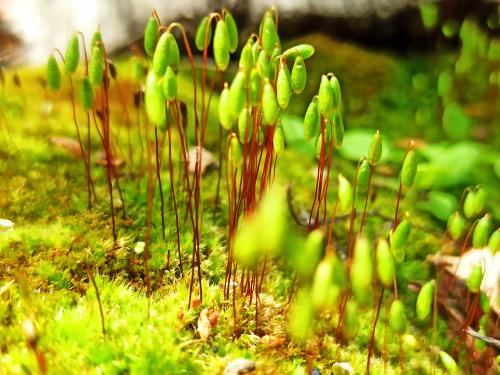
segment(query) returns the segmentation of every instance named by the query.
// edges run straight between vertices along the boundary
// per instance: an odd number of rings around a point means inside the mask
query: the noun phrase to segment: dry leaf
[[[67,151],[75,157],[80,158],[82,157],[82,154],[81,149],[79,143],[75,140],[71,138],[67,137],[50,137],[49,139],[50,143]]]
[[[208,171],[214,168],[217,168],[217,163],[214,157],[210,152],[203,148],[202,149],[201,170],[201,174],[204,175]],[[188,154],[189,168],[189,173],[195,173],[197,155],[199,152],[199,145],[190,149]]]
[[[206,342],[210,336],[212,326],[209,318],[210,314],[210,309],[206,308],[201,311],[201,312],[198,319],[198,327],[197,329],[201,339]]]

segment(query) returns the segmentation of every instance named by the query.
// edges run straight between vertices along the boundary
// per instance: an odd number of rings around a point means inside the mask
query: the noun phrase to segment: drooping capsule
[[[447,226],[448,232],[453,240],[457,241],[458,240],[464,235],[466,228],[466,221],[460,213],[458,211],[453,214],[450,217],[447,223]]]
[[[340,208],[344,212],[348,211],[351,207],[352,203],[353,192],[352,191],[352,187],[350,183],[343,175],[339,173],[338,178],[338,196]]]
[[[222,127],[227,130],[230,130],[233,122],[234,116],[232,115],[230,101],[230,91],[227,82],[226,82],[220,96],[219,101],[219,108],[218,106],[219,114],[219,119]]]
[[[305,139],[309,141],[315,138],[319,132],[320,124],[320,116],[318,106],[318,100],[316,95],[312,100],[307,109],[305,114],[304,121],[304,135]]]
[[[250,87],[249,92],[250,96],[249,100],[252,105],[257,105],[259,101],[260,92],[262,79],[259,73],[257,68],[254,67],[251,72],[250,75],[250,83],[249,81]]]
[[[360,164],[357,172],[356,185],[356,192],[360,194],[363,194],[367,193],[369,184],[371,170],[369,162],[364,158],[363,158]]]
[[[248,41],[243,48],[241,52],[239,63],[239,68],[242,70],[248,71],[252,68],[254,64],[253,57],[252,49],[252,45],[251,41]]]
[[[158,76],[156,76],[154,72],[150,71],[146,79],[145,92],[145,102],[146,112],[150,121],[156,125],[161,125],[165,120],[165,98],[161,81]]]
[[[278,117],[279,108],[275,93],[271,83],[267,79],[264,84],[262,98],[262,110],[263,120],[264,124],[269,125],[274,125]]]
[[[291,60],[298,58],[299,56],[304,60],[309,58],[314,54],[315,50],[313,46],[308,44],[301,44],[292,47],[283,52],[282,56],[287,59],[293,59]]]
[[[230,143],[230,150],[231,160],[233,164],[233,166],[237,167],[241,165],[243,161],[243,155],[241,146],[237,138],[238,137],[232,137]]]
[[[144,31],[144,49],[148,57],[153,57],[155,49],[156,43],[156,37],[158,29],[158,23],[154,17],[150,17]]]
[[[291,85],[292,89],[295,94],[300,94],[304,89],[306,84],[307,78],[307,71],[305,66],[304,59],[299,54],[295,60],[292,68],[291,77]]]
[[[283,127],[281,123],[282,122],[278,120],[278,122],[274,131],[273,140],[273,148],[276,154],[280,154],[284,149],[285,145],[285,137]]]
[[[416,156],[415,152],[413,148],[411,148],[406,155],[404,160],[403,165],[401,170],[400,179],[402,186],[406,189],[411,189],[414,183],[417,170],[417,165]]]
[[[91,84],[95,87],[100,86],[103,80],[104,66],[104,56],[103,49],[98,46],[94,46],[93,48],[89,65],[89,77]]]
[[[251,139],[252,135],[252,129],[253,127],[251,121],[251,112],[248,107],[245,106],[240,113],[238,117],[238,130],[239,138],[241,143],[245,144]]]
[[[434,293],[435,284],[435,280],[431,280],[424,284],[418,295],[416,305],[416,311],[418,319],[422,321],[426,319],[429,316],[432,309],[432,304]]]
[[[408,219],[403,219],[397,226],[397,227],[392,230],[389,237],[391,248],[394,258],[399,262],[403,262],[405,255],[405,246],[409,236],[411,228],[411,225]]]
[[[90,46],[91,58],[94,50],[94,47],[98,46],[104,54],[104,48],[102,36],[101,31],[99,26],[98,26],[92,37]]]
[[[475,191],[473,190],[469,190],[466,195],[464,200],[463,207],[463,212],[466,218],[470,218],[474,217],[474,210],[473,206],[474,206]]]
[[[153,69],[156,74],[161,76],[164,75],[167,67],[168,66],[174,67],[178,65],[180,61],[180,55],[178,46],[177,42],[175,38],[171,32],[166,32],[159,38],[153,57]]]
[[[491,218],[489,214],[485,214],[483,217],[478,220],[474,231],[472,240],[472,244],[474,248],[478,249],[482,248],[486,246],[488,242],[490,229],[491,225]]]
[[[328,256],[321,260],[316,269],[313,280],[311,292],[312,302],[316,310],[320,311],[335,306],[340,293],[340,289],[333,282],[334,271],[333,262],[333,257]]]
[[[368,155],[368,160],[372,166],[373,165],[375,164],[380,160],[382,153],[382,147],[381,136],[379,130],[377,130],[373,137],[369,148]]]
[[[481,264],[476,264],[472,267],[466,282],[467,288],[468,288],[470,292],[475,293],[479,292],[483,277],[483,273],[482,266]]]
[[[334,114],[332,118],[333,128],[334,143],[336,148],[340,148],[342,145],[344,137],[344,126],[342,117],[340,113],[336,114]]]
[[[225,12],[224,19],[227,28],[229,39],[229,50],[231,53],[235,52],[238,46],[238,31],[236,22],[234,18],[231,13],[226,10]]]
[[[499,251],[500,251],[500,228],[498,228],[498,229],[494,231],[490,237],[488,244],[489,247],[491,252],[494,254]]]
[[[67,46],[65,54],[65,69],[67,73],[72,74],[75,72],[78,66],[80,58],[79,43],[77,35],[73,35],[70,39]]]
[[[292,92],[290,78],[290,74],[286,65],[282,63],[278,74],[276,90],[277,100],[279,105],[282,109],[286,109],[288,106]]]
[[[390,247],[388,243],[385,239],[380,239],[377,246],[376,256],[377,272],[378,277],[383,286],[387,288],[391,288],[394,281],[395,271],[393,257]]]
[[[56,60],[54,56],[50,54],[50,56],[47,63],[47,68],[46,72],[47,78],[47,84],[50,89],[55,92],[59,91],[59,90],[61,86],[61,74]]]
[[[331,86],[329,80],[326,75],[321,76],[321,80],[318,92],[318,101],[320,113],[325,117],[329,116],[333,109],[333,91]]]
[[[346,303],[345,310],[345,317],[342,324],[342,331],[343,335],[346,339],[353,338],[356,334],[358,332],[359,322],[358,318],[359,314],[358,309],[358,305],[355,300],[351,299]]]
[[[247,77],[244,71],[240,70],[236,75],[231,84],[230,89],[230,98],[229,96],[231,114],[235,117],[237,117],[245,106],[246,102],[247,89],[246,88],[247,81]]]
[[[351,269],[351,284],[354,296],[359,303],[365,304],[369,301],[373,276],[373,264],[370,244],[367,238],[363,234],[356,239],[354,250],[354,254]]]
[[[257,62],[257,66],[263,78],[273,79],[273,73],[272,66],[269,61],[265,51],[261,50],[258,57]]]
[[[391,305],[389,318],[390,324],[391,329],[400,334],[405,332],[407,323],[406,318],[404,307],[403,303],[399,300],[394,300]]]
[[[464,213],[467,218],[471,218],[476,217],[482,213],[484,209],[486,202],[486,193],[484,188],[480,187],[475,190],[470,190],[467,194],[464,201],[463,208]]]
[[[204,16],[206,17],[203,17],[198,26],[196,31],[195,38],[195,44],[198,50],[201,51],[209,45],[211,40],[212,34],[212,30],[208,23],[208,16]],[[205,36],[207,40],[205,44]],[[207,29],[208,26],[208,31]]]
[[[314,311],[309,292],[305,289],[300,289],[295,300],[290,309],[290,317],[288,326],[291,336],[296,340],[300,342],[304,342],[311,336],[314,319]]]
[[[460,371],[458,371],[458,367],[456,361],[447,353],[443,351],[439,351],[439,355],[441,362],[446,369],[450,374],[456,374]]]
[[[176,98],[177,94],[177,77],[175,73],[169,65],[166,69],[166,70],[165,74],[163,78],[163,90],[165,97],[168,101],[174,100]]]
[[[267,53],[268,57],[272,54],[274,49],[279,42],[279,38],[276,30],[276,26],[271,12],[266,12],[266,13],[262,22],[261,28],[262,36],[261,34],[262,46],[263,50]]]
[[[334,74],[330,79],[330,85],[332,89],[333,95],[333,111],[335,112],[339,112],[341,105],[342,100],[341,99],[341,89],[340,84],[336,76]]]
[[[229,33],[225,21],[221,19],[217,22],[215,30],[213,45],[214,56],[215,62],[217,66],[220,71],[224,71],[228,67],[230,60],[230,48]]]
[[[90,111],[93,107],[94,99],[93,89],[89,79],[87,76],[84,76],[82,80],[81,89],[81,97],[82,109],[86,112]]]

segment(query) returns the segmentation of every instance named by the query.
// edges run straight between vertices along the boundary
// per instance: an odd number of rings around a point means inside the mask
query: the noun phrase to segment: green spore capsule
[[[253,105],[257,105],[259,101],[260,92],[262,79],[257,68],[253,68],[250,74],[250,103]]]
[[[466,284],[470,292],[475,293],[477,293],[480,289],[483,277],[483,272],[481,264],[477,264],[472,267],[472,268],[470,273],[467,279]]]
[[[390,311],[390,315],[389,320],[391,329],[400,334],[405,332],[407,324],[405,312],[403,303],[399,300],[394,300],[391,305]]]
[[[400,177],[400,181],[402,185],[405,189],[411,189],[414,183],[417,170],[417,165],[416,156],[415,152],[413,148],[411,148],[406,155],[403,164],[401,171]]]
[[[73,74],[76,70],[78,66],[80,58],[79,43],[77,35],[73,35],[69,40],[65,54],[65,69],[68,74]]]
[[[254,41],[254,42],[252,45],[252,50],[253,60],[255,64],[258,60],[261,50],[262,50],[259,42],[258,41]]]
[[[490,237],[488,244],[489,247],[491,252],[494,254],[499,251],[500,251],[500,228],[498,228],[498,229],[494,231]]]
[[[164,75],[166,70],[167,66],[177,66],[180,61],[180,55],[178,46],[177,42],[174,37],[170,32],[166,32],[160,37],[153,56],[153,68],[154,72],[158,75]]]
[[[463,212],[466,218],[470,218],[474,217],[474,201],[476,192],[473,190],[469,190],[466,195],[463,205]]]
[[[263,78],[273,79],[273,75],[272,66],[269,61],[265,51],[261,50],[258,57],[257,62],[257,66]]]
[[[243,48],[241,52],[239,63],[239,67],[241,71],[242,70],[248,71],[252,68],[254,64],[252,48],[252,44],[251,41],[248,41]]]
[[[458,367],[456,361],[447,353],[443,351],[439,351],[439,355],[441,362],[447,371],[451,373],[452,374],[457,374],[458,372]]]
[[[323,135],[320,131],[320,133],[316,141],[315,152],[316,157],[319,159],[321,158],[321,153],[323,146],[323,138],[324,140],[324,156],[326,159],[328,155],[330,150],[330,137],[331,139],[329,132],[327,128],[325,128],[324,133],[324,138]]]
[[[61,86],[61,74],[59,68],[59,67],[55,58],[52,54],[48,59],[46,72],[47,78],[47,84],[50,89],[55,92],[59,91],[59,90]]]
[[[364,158],[363,158],[357,172],[356,188],[358,193],[363,194],[367,193],[369,184],[370,175],[371,171],[369,162]]]
[[[238,31],[236,22],[234,18],[231,13],[226,10],[225,12],[224,19],[227,28],[229,39],[229,51],[232,53],[236,51],[238,46]]]
[[[315,50],[313,46],[308,44],[301,44],[290,48],[283,52],[282,56],[288,60],[289,59],[296,59],[300,57],[304,60],[309,58],[314,54]]]
[[[94,47],[98,46],[104,54],[104,48],[102,36],[100,28],[98,26],[92,37],[90,47],[91,57],[91,59],[94,51]]]
[[[282,63],[278,74],[276,90],[277,92],[277,100],[279,105],[282,109],[286,109],[288,106],[292,92],[290,78],[290,74],[286,65]]]
[[[340,84],[336,76],[333,75],[330,79],[330,85],[332,89],[333,93],[333,109],[336,113],[340,110],[341,106],[341,89]]]
[[[103,49],[98,46],[94,46],[93,48],[89,65],[89,78],[91,83],[93,87],[97,87],[101,85],[103,80],[104,65],[104,56]]]
[[[334,143],[336,148],[340,148],[342,146],[344,137],[344,126],[342,116],[339,114],[334,114],[332,118],[333,128]]]
[[[333,100],[334,100],[332,87],[331,86],[329,80],[326,75],[321,76],[321,80],[318,92],[318,97],[319,109],[321,113],[324,117],[328,117],[333,110]]]
[[[143,64],[142,60],[134,57],[133,62],[133,70],[135,80],[139,82],[143,81],[145,79],[146,71],[145,67]]]
[[[320,126],[320,117],[318,105],[318,100],[316,95],[312,100],[307,109],[305,114],[304,121],[304,135],[305,139],[309,141],[316,138],[318,134]]]
[[[233,164],[233,166],[237,167],[241,165],[243,161],[243,155],[241,146],[237,138],[238,137],[232,137],[230,142],[231,160]]]
[[[311,335],[314,322],[314,311],[312,302],[308,291],[301,288],[297,294],[297,297],[290,309],[290,317],[288,325],[288,328],[292,337],[299,342],[305,342]]]
[[[340,293],[340,288],[333,284],[334,269],[333,264],[333,257],[329,256],[320,262],[314,275],[311,292],[312,302],[316,310],[320,311],[323,310],[334,307],[337,302],[338,297]]]
[[[227,26],[224,20],[219,20],[216,25],[213,44],[213,50],[215,62],[219,70],[222,71],[226,70],[229,64],[230,60],[229,32],[228,31]]]
[[[435,280],[431,280],[425,284],[420,291],[417,298],[416,307],[416,311],[418,319],[422,321],[426,320],[430,313],[432,309],[432,304],[434,293],[435,284]]]
[[[391,249],[394,257],[396,261],[401,262],[404,260],[405,254],[404,249],[408,239],[410,233],[411,227],[409,220],[403,219],[394,230],[391,231],[389,240],[390,240]]]
[[[480,291],[479,298],[479,304],[484,314],[488,314],[490,310],[490,304],[489,297],[482,291]]]
[[[486,193],[484,189],[480,187],[475,190],[472,190],[468,192],[465,198],[463,208],[464,213],[467,218],[471,218],[479,216],[484,210],[486,202]]]
[[[351,209],[353,194],[352,187],[349,181],[340,173],[338,176],[338,194],[339,204],[342,211],[346,212]]]
[[[359,317],[358,306],[356,301],[351,299],[346,303],[345,310],[345,317],[343,321],[342,328],[343,336],[347,339],[354,337],[358,331],[358,315]]]
[[[246,97],[247,91],[246,87],[247,81],[247,77],[244,71],[240,70],[236,75],[231,84],[230,89],[230,98],[229,96],[231,114],[236,117],[240,114],[246,103]]]
[[[93,108],[94,100],[93,88],[88,77],[84,76],[82,80],[81,89],[81,97],[82,109],[86,112],[90,111]]]
[[[368,152],[368,160],[372,166],[373,165],[375,164],[380,160],[382,153],[382,149],[381,136],[379,130],[377,130],[372,139]]]
[[[219,108],[219,119],[222,127],[226,130],[230,130],[232,126],[234,116],[233,116],[231,111],[230,96],[230,91],[226,82],[220,96],[218,110]]]
[[[163,90],[165,97],[168,101],[171,101],[175,99],[177,95],[177,77],[175,73],[169,65],[166,69],[166,70],[165,74],[163,78]]]
[[[204,48],[207,48],[210,43],[212,36],[212,30],[209,24],[208,23],[208,16],[205,16],[201,21],[197,28],[195,36],[195,44],[198,50],[203,52]],[[208,38],[205,44],[205,36]],[[209,32],[207,36],[206,35],[207,32]],[[207,30],[207,26],[208,27],[208,31]]]
[[[376,256],[377,272],[378,277],[383,286],[387,288],[391,288],[393,284],[394,280],[395,271],[393,257],[389,244],[385,239],[380,239],[377,246]]]
[[[373,277],[373,264],[371,254],[371,247],[369,241],[365,236],[362,235],[357,238],[354,249],[354,255],[351,270],[351,282],[353,293],[358,302],[365,304],[369,296]]]
[[[251,118],[251,112],[248,107],[245,106],[240,113],[238,117],[238,128],[239,138],[241,143],[245,144],[251,139],[252,133],[252,123],[250,122]]]
[[[309,233],[307,240],[303,243],[299,243],[295,242],[296,246],[290,246],[290,261],[293,268],[297,273],[297,275],[304,279],[310,280],[315,270],[323,255],[324,245],[324,236],[322,230],[314,230]],[[276,130],[278,129],[279,123],[276,128]]]
[[[261,28],[262,36],[261,34],[262,47],[269,57],[272,54],[274,49],[279,42],[279,39],[273,17],[271,12],[266,12],[266,13],[262,22]]]
[[[150,71],[146,79],[145,92],[145,102],[146,112],[150,121],[156,125],[161,125],[165,120],[166,111],[165,110],[165,98],[163,90],[162,83],[158,76],[157,77],[153,71]]]
[[[478,220],[474,231],[472,240],[472,244],[474,248],[478,249],[482,248],[486,246],[488,242],[490,229],[491,225],[491,218],[489,214],[485,214],[482,218]]]
[[[306,84],[307,78],[307,72],[304,61],[303,57],[299,55],[295,60],[292,68],[291,77],[291,85],[292,89],[295,94],[300,94],[304,89]]]
[[[448,221],[447,226],[448,232],[453,240],[457,241],[458,240],[465,234],[466,226],[466,221],[460,213],[458,211],[453,214],[450,217]]]
[[[280,120],[278,118],[278,122],[275,129],[273,137],[273,148],[276,154],[280,154],[284,150],[285,146],[285,137],[283,127]]]
[[[269,125],[274,125],[278,117],[279,108],[275,93],[272,85],[269,80],[266,80],[263,88],[262,101],[262,112],[264,124]]]
[[[155,51],[156,41],[156,37],[158,29],[158,23],[154,17],[150,17],[144,31],[144,49],[148,57],[153,57]]]

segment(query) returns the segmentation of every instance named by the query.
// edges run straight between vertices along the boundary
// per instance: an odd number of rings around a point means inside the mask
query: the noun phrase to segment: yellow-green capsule
[[[326,75],[321,76],[321,80],[318,92],[318,97],[319,109],[321,113],[324,117],[328,117],[333,110],[333,91],[329,81]]]
[[[263,78],[273,79],[273,71],[272,66],[269,61],[265,51],[261,50],[258,57],[257,62],[257,66]]]
[[[133,58],[133,62],[134,66],[133,65],[134,73],[133,71],[135,80],[140,82],[144,80],[146,71],[145,67],[143,64],[142,60],[141,60],[137,58]]]
[[[166,69],[166,70],[165,74],[163,78],[163,90],[165,97],[168,101],[171,101],[175,99],[177,95],[177,78],[175,73],[169,65]]]
[[[56,60],[54,56],[50,54],[50,56],[47,63],[47,68],[46,72],[47,78],[47,84],[50,89],[55,92],[59,91],[59,90],[61,86],[61,74]]]
[[[278,74],[276,90],[278,104],[282,109],[286,109],[288,106],[292,92],[290,78],[290,74],[286,65],[282,63]]]
[[[219,20],[216,25],[213,44],[213,50],[215,62],[217,66],[220,71],[224,71],[228,67],[230,60],[229,32],[228,31],[227,26],[224,20]]]
[[[315,50],[313,46],[308,44],[301,44],[290,48],[283,52],[282,56],[287,59],[293,59],[291,60],[298,58],[299,56],[304,60],[310,57],[314,54]]]
[[[500,228],[498,228],[498,229],[494,231],[490,237],[488,244],[489,247],[491,252],[494,254],[499,251],[500,251]]]
[[[442,363],[446,370],[452,374],[456,374],[460,371],[458,371],[458,367],[456,361],[447,353],[443,351],[439,351],[439,356]]]
[[[340,84],[336,76],[333,75],[330,79],[330,85],[332,89],[333,95],[333,109],[336,113],[340,110],[341,104],[341,91]]]
[[[249,81],[250,87],[249,93],[250,95],[250,102],[253,106],[254,105],[258,104],[259,100],[261,85],[261,81],[262,79],[259,73],[257,68],[254,67],[251,72],[250,75],[250,83]]]
[[[251,121],[251,112],[248,107],[245,106],[240,113],[238,117],[238,128],[239,138],[241,143],[245,144],[251,139],[252,135],[252,129],[253,127]]]
[[[263,120],[264,124],[269,125],[274,125],[278,117],[279,108],[275,93],[272,85],[268,79],[264,84],[262,98],[262,110]]]
[[[165,102],[165,98],[161,81],[158,76],[156,76],[154,72],[150,71],[146,79],[145,92],[145,102],[146,112],[150,121],[156,125],[160,125],[164,122],[166,117]]]
[[[219,108],[218,106],[219,114],[219,119],[222,127],[227,130],[231,129],[234,117],[231,112],[230,95],[230,91],[226,82],[220,96],[219,101]]]
[[[447,226],[448,232],[453,240],[457,241],[458,240],[464,235],[466,228],[466,220],[462,217],[458,211],[451,215],[448,221]]]
[[[361,235],[356,240],[354,250],[354,255],[351,270],[351,284],[354,295],[357,301],[363,304],[367,303],[367,298],[370,297],[370,289],[373,277],[373,264],[370,244],[368,240],[365,236]]]
[[[280,154],[284,149],[285,145],[285,137],[283,127],[280,120],[278,118],[278,122],[275,129],[273,137],[273,148],[276,154]]]
[[[486,202],[486,193],[484,189],[480,187],[475,190],[470,190],[467,194],[464,201],[463,208],[464,213],[467,218],[471,218],[476,217],[482,213],[484,209]]]
[[[344,338],[348,339],[354,337],[358,331],[359,322],[358,321],[359,312],[358,311],[358,306],[355,300],[350,299],[346,304],[345,309],[345,316],[343,320],[342,326],[342,330]]]
[[[406,155],[403,164],[401,171],[400,177],[400,181],[402,185],[405,189],[410,189],[414,183],[417,170],[417,165],[416,156],[415,152],[413,148],[411,148]]]
[[[307,71],[305,66],[304,59],[299,54],[295,60],[292,68],[291,77],[291,85],[292,89],[295,94],[300,94],[304,89],[306,84],[307,78]]]
[[[404,249],[410,233],[411,227],[409,220],[403,219],[398,225],[397,227],[392,230],[389,237],[390,241],[391,248],[394,257],[396,261],[401,262],[404,260],[405,254]]]
[[[338,193],[339,205],[343,213],[351,209],[353,193],[351,184],[342,174],[338,174]]]
[[[394,280],[395,271],[393,257],[391,250],[388,243],[385,239],[380,239],[377,246],[376,256],[377,272],[378,277],[383,286],[387,288],[391,288],[393,284]]]
[[[365,194],[368,190],[370,175],[371,171],[369,162],[364,158],[363,158],[357,172],[356,187],[356,191],[361,194]]]
[[[312,276],[323,255],[324,248],[325,244],[323,230],[316,229],[309,233],[305,242],[301,247],[299,251],[291,257],[292,266],[301,278],[308,279]]]
[[[65,54],[65,68],[67,73],[72,74],[75,72],[78,66],[80,58],[79,43],[77,36],[73,35],[69,40]]]
[[[320,311],[326,309],[334,307],[337,302],[338,297],[340,293],[340,288],[333,283],[334,271],[334,261],[332,256],[326,256],[318,265],[314,275],[311,293],[312,302],[315,308]]]
[[[104,54],[104,48],[101,31],[100,32],[100,27],[98,26],[92,37],[90,46],[91,58],[92,60],[92,56],[94,51],[94,47],[97,46],[98,46],[102,53]]]
[[[226,24],[227,29],[229,38],[229,51],[232,53],[236,51],[238,46],[238,31],[236,22],[234,18],[231,13],[226,10],[225,13],[224,20]]]
[[[262,36],[261,34],[262,47],[269,57],[272,54],[274,49],[279,42],[279,39],[273,17],[271,12],[266,12],[266,13],[262,22],[261,28]]]
[[[205,16],[201,21],[197,28],[195,36],[195,44],[197,48],[199,51],[203,51],[210,43],[212,36],[212,30],[208,23],[208,16]],[[205,36],[207,39],[206,44],[205,41]],[[208,31],[207,29],[208,26]]]
[[[472,244],[474,248],[478,249],[482,248],[486,246],[488,242],[490,229],[491,225],[491,218],[489,214],[485,214],[483,217],[478,220],[474,231],[472,240]]]
[[[426,319],[429,316],[432,309],[432,304],[434,293],[435,284],[435,280],[431,280],[425,284],[424,284],[418,295],[416,305],[416,311],[418,319],[422,321]]]
[[[239,66],[240,70],[243,70],[248,71],[252,68],[254,64],[253,57],[252,48],[252,44],[250,40],[249,40],[242,49],[239,62]]]
[[[468,218],[472,218],[474,215],[474,201],[476,192],[473,190],[469,190],[466,195],[463,205],[463,211],[464,215]]]
[[[91,84],[95,87],[100,86],[103,80],[104,64],[104,56],[103,49],[98,46],[94,46],[93,48],[89,65],[89,77]]]
[[[332,118],[333,125],[333,129],[334,143],[336,148],[340,148],[342,145],[344,137],[344,126],[342,117],[339,112],[338,114],[334,114]]]
[[[329,151],[330,141],[330,135],[328,129],[329,128],[325,128],[324,133],[324,138],[323,135],[320,131],[320,133],[316,141],[315,152],[316,157],[319,159],[321,158],[321,152],[323,148],[323,137],[324,139],[324,155],[325,159],[327,158],[330,150]]]
[[[481,291],[479,293],[479,304],[484,314],[488,314],[490,310],[490,304],[489,297],[487,296],[485,292]]]
[[[162,34],[158,41],[153,57],[153,68],[154,72],[158,75],[164,75],[166,70],[167,66],[177,66],[180,61],[180,55],[178,46],[177,42],[175,38],[170,32],[165,32],[167,33]]]
[[[307,109],[305,114],[304,121],[304,135],[305,139],[309,141],[315,138],[318,134],[320,126],[320,116],[318,106],[318,100],[316,95],[312,100]]]
[[[241,146],[237,138],[238,137],[232,137],[230,142],[231,160],[234,166],[237,167],[241,165],[243,161],[243,155]]]
[[[372,166],[373,165],[375,164],[380,160],[382,153],[382,149],[381,136],[379,130],[377,130],[373,137],[369,148],[368,155],[368,160]]]
[[[390,311],[390,315],[389,320],[391,329],[400,334],[405,332],[407,323],[406,318],[404,307],[403,303],[399,300],[394,300],[391,305]]]
[[[230,89],[230,98],[229,96],[231,114],[236,118],[240,113],[246,104],[247,86],[247,78],[246,73],[241,69],[236,75],[231,84]]]
[[[288,326],[291,336],[296,340],[300,342],[304,342],[312,335],[312,331],[314,320],[314,311],[309,292],[305,289],[300,289],[294,302],[291,307],[289,317],[290,315]]]
[[[144,49],[148,57],[153,57],[155,51],[156,41],[156,37],[158,29],[158,23],[154,17],[150,17],[144,31]]]
[[[261,47],[259,42],[257,41],[255,41],[252,46],[252,51],[253,59],[254,63],[257,63],[261,50]]]
[[[81,97],[82,109],[86,112],[90,111],[93,107],[94,102],[94,98],[93,89],[89,79],[87,76],[84,76],[82,80],[81,91]]]
[[[471,269],[471,271],[467,279],[466,284],[470,292],[475,293],[477,293],[480,289],[483,277],[483,272],[481,264],[475,264]]]

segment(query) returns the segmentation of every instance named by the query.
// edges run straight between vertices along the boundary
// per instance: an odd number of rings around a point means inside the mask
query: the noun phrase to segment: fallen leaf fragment
[[[212,326],[209,318],[210,314],[210,309],[206,308],[201,311],[201,312],[198,319],[198,325],[197,329],[201,339],[206,342],[210,336]]]

